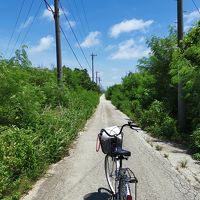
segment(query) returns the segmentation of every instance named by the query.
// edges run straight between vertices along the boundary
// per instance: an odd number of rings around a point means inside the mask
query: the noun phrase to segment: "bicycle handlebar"
[[[136,125],[131,123],[133,122],[130,121],[126,124],[122,125],[119,133],[118,134],[110,135],[105,129],[101,129],[100,135],[101,134],[104,132],[110,137],[115,137],[119,136],[122,132],[123,128],[126,126],[128,126],[132,129],[137,131],[139,129],[134,129],[136,128],[140,128]]]

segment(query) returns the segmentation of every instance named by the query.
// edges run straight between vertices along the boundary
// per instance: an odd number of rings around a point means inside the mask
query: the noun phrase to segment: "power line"
[[[73,10],[70,4],[69,0],[67,1],[65,2],[67,2],[67,6],[70,11],[70,15],[71,14],[74,21],[78,21],[75,16],[73,12]],[[84,38],[84,34],[83,34],[82,30],[80,30],[79,26],[77,26],[79,33],[80,34],[82,38]]]
[[[84,27],[84,24],[79,13],[80,13],[78,7],[77,2],[76,4],[76,0],[73,1],[78,14],[77,16],[78,16],[80,22],[81,22],[83,29],[83,30],[85,34],[86,35],[87,35]]]
[[[194,0],[192,0],[192,1],[198,12],[200,15],[200,11],[197,5]]]
[[[40,5],[39,5],[34,17],[32,22],[30,26],[27,30],[23,39],[21,43],[21,47],[22,46],[28,35],[36,19],[36,18],[38,15],[42,5],[43,0],[41,0]]]
[[[82,65],[81,65],[79,60],[78,59],[78,58],[75,53],[70,43],[69,42],[69,41],[66,36],[66,35],[63,30],[61,26],[60,27],[60,28],[64,36],[64,37],[68,44],[72,52],[80,67],[83,69]]]
[[[47,10],[51,11],[54,17],[54,11],[51,7],[49,3],[48,4],[47,0],[44,0],[46,8],[47,8]]]
[[[21,4],[21,6],[18,14],[17,19],[14,26],[12,33],[7,46],[5,54],[7,54],[8,48],[9,50],[10,43],[13,37],[14,33],[16,30],[17,25],[22,11],[24,4],[25,0],[23,0]]]
[[[82,29],[80,29],[80,26],[77,26],[77,31],[78,29],[79,35],[80,35],[82,39],[86,39],[85,38],[87,35],[84,28],[84,32],[83,29],[83,25],[80,15],[77,15],[77,17],[75,17],[70,1],[69,0],[64,2],[68,3],[67,4],[69,11],[70,9],[70,14],[71,14],[74,21],[80,21],[80,22]],[[89,32],[91,32],[88,20],[87,19],[86,13],[83,2],[82,3],[83,8],[82,9],[85,14],[82,16],[85,16],[85,20],[87,24],[88,33]],[[73,6],[76,10],[78,14],[79,13],[78,11],[78,7],[76,2],[74,2],[74,6]],[[91,51],[94,52],[96,51],[96,48],[95,47],[91,48],[90,46]]]
[[[63,35],[65,39],[73,54],[80,67],[83,69],[83,68],[79,60],[72,47],[68,39],[67,38],[67,37],[62,27],[61,26],[60,24],[60,29],[63,34]],[[53,10],[47,1],[48,0],[44,0],[46,6],[48,10],[52,12],[53,16],[54,15],[54,11]]]
[[[10,58],[12,56],[14,49],[15,49],[20,37],[22,33],[22,29],[21,29],[16,41],[10,55]],[[28,19],[28,17],[32,8],[33,4],[35,0],[32,0],[31,4],[30,5],[29,9],[25,18],[24,25]]]
[[[81,0],[81,3],[83,12],[83,16],[86,22],[87,27],[89,34],[91,31],[90,26],[88,21],[85,8],[84,4],[84,0]],[[96,48],[94,47],[92,48],[91,48],[93,52],[95,51],[96,53]]]
[[[88,30],[90,33],[90,28],[86,14],[85,8],[83,0],[81,0],[82,7],[83,13],[83,15],[85,19]]]
[[[90,65],[83,50],[77,37],[74,31],[68,18],[64,11],[63,7],[62,6],[61,2],[60,1],[60,5],[66,19],[73,34],[75,38],[82,53],[90,69],[92,70]]]

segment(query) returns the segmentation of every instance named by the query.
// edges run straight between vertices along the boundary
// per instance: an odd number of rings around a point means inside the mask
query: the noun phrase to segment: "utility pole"
[[[98,73],[100,73],[96,71],[96,84],[98,84]]]
[[[180,81],[179,72],[179,68],[178,71],[178,121],[179,127],[182,132],[185,132],[185,106],[184,101],[183,88],[183,84],[181,80]],[[178,31],[177,32],[178,43],[178,47],[181,48],[181,41],[183,38],[183,0],[177,0],[177,20],[178,22],[177,27]]]
[[[54,13],[55,25],[56,41],[56,48],[57,64],[57,79],[58,85],[61,85],[62,79],[62,63],[61,50],[60,33],[60,29],[59,12],[59,8],[58,1],[60,0],[54,0]]]
[[[100,91],[103,91],[103,85],[102,87],[101,82],[102,80],[100,76],[98,78]]]
[[[99,77],[98,76],[99,80],[99,88],[101,84],[101,78]]]
[[[92,60],[92,80],[94,83],[94,57],[98,55],[94,55],[93,53],[91,54]]]

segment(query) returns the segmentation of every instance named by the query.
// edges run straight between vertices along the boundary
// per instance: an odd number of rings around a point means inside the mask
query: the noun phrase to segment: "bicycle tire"
[[[130,199],[132,200],[131,191],[130,187],[129,182],[125,181],[127,180],[127,176],[125,174],[125,176],[120,178],[119,182],[119,186],[118,191],[119,189],[118,195],[119,193],[119,198],[117,199],[122,200],[130,200]]]
[[[108,184],[111,191],[115,194],[116,190],[116,182],[117,180],[116,181],[117,170],[116,172],[117,168],[117,164],[113,157],[109,156],[111,155],[106,155],[105,160],[105,173]]]
[[[122,177],[119,182],[119,189],[118,187],[119,193],[118,192],[119,195],[119,200],[127,200],[127,196],[126,185],[125,181]]]

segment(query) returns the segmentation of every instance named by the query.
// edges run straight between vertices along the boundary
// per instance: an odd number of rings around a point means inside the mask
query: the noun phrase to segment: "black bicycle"
[[[100,142],[103,153],[106,154],[105,159],[105,170],[106,178],[112,194],[113,199],[116,200],[130,200],[134,199],[137,200],[137,185],[138,181],[134,173],[128,168],[123,168],[122,164],[123,160],[127,160],[131,155],[131,152],[126,150],[122,148],[123,138],[123,128],[127,126],[134,130],[138,131],[138,126],[130,122],[126,123],[128,124],[124,124],[120,129],[118,126],[109,127],[109,128],[102,129],[98,135],[98,138]],[[135,188],[133,193],[131,190],[130,183],[131,185],[131,183],[135,184]]]

